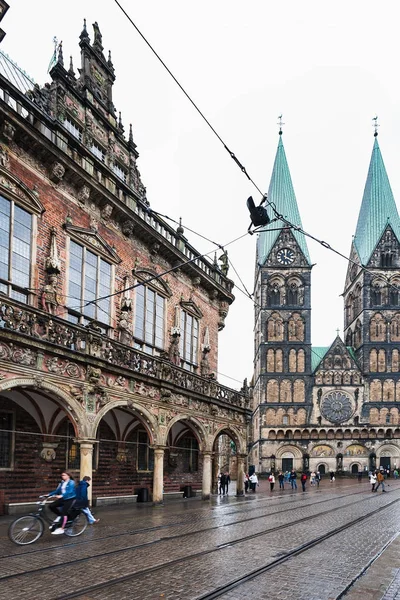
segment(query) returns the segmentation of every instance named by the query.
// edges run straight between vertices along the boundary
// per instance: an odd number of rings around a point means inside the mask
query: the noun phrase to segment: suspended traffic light
[[[262,206],[262,202],[259,206],[255,206],[252,196],[247,199],[247,206],[249,210],[252,223],[255,227],[267,225],[270,221],[266,208]],[[266,199],[264,197],[263,201]]]

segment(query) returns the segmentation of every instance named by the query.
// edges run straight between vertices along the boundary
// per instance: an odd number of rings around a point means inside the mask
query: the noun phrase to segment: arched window
[[[395,341],[397,342],[400,341],[400,314],[396,314],[392,319],[390,325],[390,337],[392,342]]]
[[[289,372],[296,372],[297,368],[296,362],[296,350],[294,349],[290,349],[289,354]]]
[[[280,402],[292,402],[292,393],[291,382],[288,380],[284,380],[281,382],[280,389]]]
[[[267,325],[267,337],[268,341],[283,341],[283,321],[281,316],[277,313],[273,313],[268,320]]]
[[[269,402],[278,402],[279,400],[279,388],[278,381],[276,380],[269,379],[267,384],[266,397],[266,401]]]
[[[298,351],[297,358],[297,370],[300,374],[301,373],[305,371],[305,354],[303,349],[301,349]]]
[[[371,318],[370,325],[370,341],[381,341],[386,342],[386,324],[383,316],[379,312]]]
[[[389,299],[390,297],[390,305],[394,306],[398,306],[399,304],[399,289],[398,284],[392,284],[390,288]]]
[[[289,284],[287,292],[287,304],[293,306],[298,304],[299,289],[296,283],[293,282]]]
[[[354,332],[354,347],[356,348],[360,346],[361,345],[362,337],[362,326],[360,321],[358,319]]]
[[[278,283],[274,282],[271,286],[268,287],[267,296],[267,305],[270,306],[280,306],[281,304],[281,298],[280,289]]]
[[[370,363],[369,368],[371,372],[377,372],[378,370],[378,364],[377,351],[376,349],[372,349],[370,352]]]
[[[373,284],[371,288],[371,306],[380,306],[382,303],[382,296],[381,287],[377,284]]]
[[[289,318],[288,329],[288,337],[289,341],[304,341],[304,322],[302,318],[299,313],[295,313]]]
[[[392,352],[391,368],[392,372],[396,372],[396,374],[399,370],[399,353],[398,349],[394,349]]]
[[[391,251],[386,251],[381,253],[381,267],[392,267],[393,259],[393,255]]]

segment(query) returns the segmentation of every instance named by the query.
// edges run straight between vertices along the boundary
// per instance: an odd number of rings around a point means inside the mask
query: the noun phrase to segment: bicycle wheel
[[[88,525],[88,522],[86,517],[83,513],[79,513],[71,522],[67,522],[65,529],[65,534],[68,536],[73,537],[81,535],[86,529]]]
[[[44,523],[40,518],[34,515],[27,515],[17,519],[11,523],[8,531],[8,535],[11,541],[19,545],[25,545],[34,543],[40,538],[44,530]]]

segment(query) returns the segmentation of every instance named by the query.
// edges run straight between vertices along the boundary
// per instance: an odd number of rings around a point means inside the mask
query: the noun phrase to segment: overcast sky
[[[399,151],[400,147],[400,84],[398,60],[399,1],[338,0],[334,2],[300,1],[174,0],[121,0],[127,11],[262,190],[267,191],[278,141],[277,117],[283,112],[284,143],[304,229],[348,255],[362,198],[373,142],[372,116],[379,115],[379,142],[396,200],[400,193]],[[14,0],[1,25],[7,34],[1,47],[41,85],[47,80],[47,68],[52,55],[54,35],[62,41],[67,69],[70,53],[76,69],[80,65],[79,36],[85,16],[92,41],[92,22],[99,22],[106,53],[110,48],[117,77],[113,97],[117,110],[121,110],[126,131],[131,121],[140,156],[138,165],[153,209],[176,218],[182,217],[184,224],[223,245],[246,231],[249,223],[245,201],[251,193],[258,202],[259,196],[119,9],[114,0],[39,0]],[[329,345],[343,325],[343,291],[347,262],[309,239],[308,244],[312,262],[312,345]],[[238,380],[251,377],[253,356],[253,303],[238,291],[219,341],[219,372]],[[256,238],[249,235],[229,248],[229,257],[247,288],[252,291]],[[187,232],[190,242],[203,253],[213,249],[212,245]],[[219,381],[235,388],[240,384],[219,375]],[[240,285],[232,270],[228,274]]]

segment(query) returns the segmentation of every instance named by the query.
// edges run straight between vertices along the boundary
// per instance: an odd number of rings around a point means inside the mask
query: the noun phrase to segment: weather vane
[[[282,114],[278,116],[279,121],[278,122],[277,124],[279,125],[279,135],[282,135],[282,126],[286,124],[282,121],[283,114],[282,116]]]
[[[378,116],[374,116],[376,117],[372,118],[374,130],[374,137],[377,137],[378,135],[378,127],[380,126],[377,121],[378,121]]]

